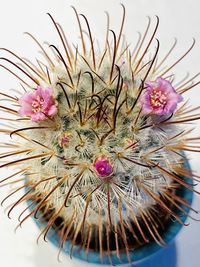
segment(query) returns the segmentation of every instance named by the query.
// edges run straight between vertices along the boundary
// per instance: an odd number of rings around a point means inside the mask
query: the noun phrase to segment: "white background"
[[[24,36],[23,32],[28,31],[32,33],[42,41],[47,41],[57,44],[58,39],[50,20],[46,13],[49,12],[64,26],[69,39],[76,43],[78,35],[78,30],[75,20],[74,14],[70,6],[74,5],[80,13],[84,13],[88,17],[94,33],[100,40],[103,36],[106,23],[104,12],[106,10],[110,13],[111,19],[111,28],[115,30],[119,29],[121,12],[120,1],[112,0],[103,0],[99,1],[91,0],[23,0],[0,0],[0,47],[6,47],[18,52],[20,54],[33,59],[37,56],[37,49],[31,41],[31,40]],[[124,0],[127,12],[127,16],[125,26],[125,31],[129,42],[134,42],[137,37],[137,31],[143,31],[147,22],[147,15],[151,16],[154,22],[156,14],[160,17],[160,25],[158,37],[161,44],[161,53],[168,50],[173,42],[175,36],[178,40],[178,44],[172,58],[173,61],[191,45],[193,36],[196,40],[196,46],[188,57],[183,62],[179,64],[175,70],[180,79],[188,72],[192,74],[197,73],[200,69],[200,5],[198,0]],[[67,266],[71,265],[65,261],[60,264],[56,261],[56,250],[49,244],[40,243],[38,247],[35,240],[38,234],[37,228],[31,220],[24,224],[23,229],[14,234],[14,229],[17,224],[13,213],[13,219],[9,220],[4,213],[4,208],[0,208],[0,266],[9,267],[13,266],[18,267],[41,267],[46,266],[50,267]],[[176,239],[177,265],[165,265],[169,267],[199,267],[200,239],[200,223],[192,221],[190,221],[190,226],[184,228]],[[2,69],[0,69],[0,90],[6,92],[9,88],[18,88],[18,82]],[[190,93],[191,103],[198,106],[200,102],[200,85]],[[198,169],[200,162],[200,156],[195,154],[190,154],[192,167],[200,174]],[[195,199],[193,206],[200,211],[200,197]],[[0,199],[3,199],[5,189],[0,189]],[[7,174],[7,170],[3,170],[0,175],[3,177]],[[200,131],[200,123],[198,123],[196,133]],[[161,266],[156,262],[150,266]]]

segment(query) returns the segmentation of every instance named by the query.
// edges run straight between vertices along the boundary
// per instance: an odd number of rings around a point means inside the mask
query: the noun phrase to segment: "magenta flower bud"
[[[65,133],[60,137],[59,141],[59,145],[62,147],[67,146],[70,141],[71,135],[69,133]]]
[[[168,115],[174,112],[177,107],[177,104],[183,100],[183,99],[182,95],[178,94],[175,90],[170,81],[168,81],[160,77],[159,77],[154,81],[149,81],[145,82],[145,86],[147,87],[144,92],[141,96],[139,100],[142,106],[142,112],[146,114],[153,113],[151,114],[162,115]]]
[[[24,95],[19,99],[19,103],[21,106],[20,110],[18,111],[20,115],[25,116],[30,116],[32,121],[35,122],[46,120],[48,116],[52,117],[53,116],[57,113],[57,107],[56,107],[54,99],[52,95],[52,90],[51,88],[47,88],[45,89],[39,86],[38,86],[36,90],[34,92],[28,93]]]
[[[97,159],[96,160],[94,164],[94,167],[96,172],[98,175],[98,176],[102,177],[106,177],[110,175],[111,175],[112,171],[113,173],[113,168],[108,159],[103,157],[101,157]]]

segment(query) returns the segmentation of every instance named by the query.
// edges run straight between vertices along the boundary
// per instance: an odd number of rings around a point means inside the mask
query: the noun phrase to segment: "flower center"
[[[150,95],[150,102],[154,109],[155,108],[164,108],[165,104],[166,106],[167,100],[167,95],[166,91],[164,94],[161,90],[153,90],[153,91]]]
[[[38,95],[34,101],[32,103],[32,111],[35,113],[40,112],[42,110],[44,103],[44,99]]]

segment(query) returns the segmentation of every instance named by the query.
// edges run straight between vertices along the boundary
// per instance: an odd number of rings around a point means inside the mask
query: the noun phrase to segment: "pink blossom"
[[[148,113],[159,115],[168,115],[174,112],[177,107],[177,104],[183,100],[182,96],[176,92],[170,81],[168,81],[160,77],[159,77],[154,81],[149,81],[145,82],[145,86],[147,87],[144,92],[141,96],[139,100],[142,106],[142,112],[146,114],[150,114]]]
[[[67,133],[65,133],[60,137],[59,141],[59,145],[62,147],[67,146],[70,141],[71,135],[70,134],[66,132]]]
[[[104,177],[108,176],[113,172],[113,168],[108,159],[102,156],[102,157],[97,158],[94,164],[94,167],[96,172],[100,177]]]
[[[35,122],[46,120],[49,116],[50,117],[54,116],[57,112],[57,108],[55,104],[55,101],[52,95],[52,89],[50,88],[45,88],[45,89],[39,86],[38,86],[36,90],[34,92],[28,93],[24,95],[19,99],[19,103],[22,107],[18,111],[20,115],[25,116],[30,116],[32,121]]]

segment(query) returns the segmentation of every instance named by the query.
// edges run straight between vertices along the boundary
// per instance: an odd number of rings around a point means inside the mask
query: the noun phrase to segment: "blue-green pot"
[[[145,245],[140,248],[130,251],[130,258],[132,263],[142,262],[148,260],[148,258],[152,256],[163,248],[153,241]],[[102,265],[102,262],[107,265],[110,265],[110,260],[107,256],[103,256],[103,259],[100,259],[99,253],[97,252],[90,251],[87,256],[86,251],[75,245],[73,249],[73,255],[72,253],[73,258],[77,259],[80,261],[87,261],[91,263],[96,264]],[[165,231],[162,235],[163,240],[165,241],[167,245],[170,244],[175,237],[179,232],[183,226],[178,221],[174,221],[170,220],[166,226]],[[182,197],[185,201],[186,200],[191,206],[193,198],[193,191],[190,190],[184,187],[180,187],[177,191],[177,195]],[[111,257],[113,265],[123,265],[128,264],[128,259],[126,253],[120,254],[121,260],[117,256],[115,252],[111,253]],[[57,247],[59,247],[59,237],[57,233],[54,229],[50,229],[48,233],[47,238],[49,241]],[[68,255],[71,247],[71,242],[66,240],[63,247],[63,251]],[[39,228],[42,229],[45,227],[45,222],[41,220],[37,219],[35,221]],[[185,222],[187,218],[187,215],[179,214],[177,210],[177,214],[181,215],[182,222]],[[188,215],[189,209],[182,205],[180,205],[186,212]],[[188,161],[185,165],[186,169],[190,169]],[[191,179],[187,178],[183,178],[187,182],[191,182]]]

